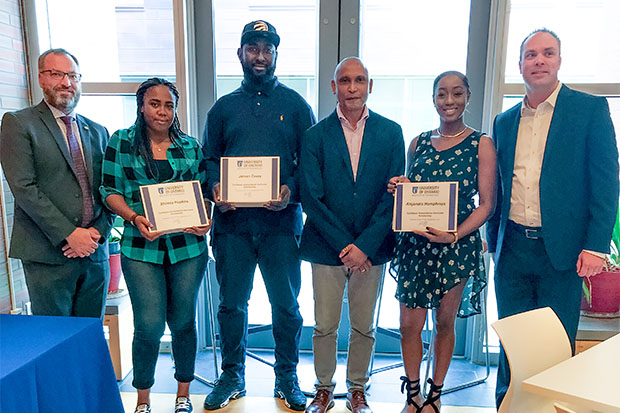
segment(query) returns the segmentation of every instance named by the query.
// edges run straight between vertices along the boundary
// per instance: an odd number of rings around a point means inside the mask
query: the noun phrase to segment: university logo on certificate
[[[269,156],[267,157],[222,157],[220,164],[220,197],[222,201],[234,203],[238,207],[262,207],[266,202],[278,200],[280,192],[280,156]]]
[[[172,182],[140,186],[140,192],[146,218],[153,224],[151,231],[166,233],[182,232],[186,228],[196,226],[204,226],[209,224],[209,214],[202,195],[201,185],[199,181]]]
[[[401,183],[397,184],[394,196],[393,230],[399,232],[426,231],[426,227],[432,227],[442,231],[453,232],[457,230],[458,196],[458,182],[414,182],[410,183]]]

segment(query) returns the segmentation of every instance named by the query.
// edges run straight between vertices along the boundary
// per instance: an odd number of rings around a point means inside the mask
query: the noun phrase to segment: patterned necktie
[[[71,116],[62,116],[60,118],[66,126],[67,134],[67,138],[69,145],[70,152],[74,167],[82,193],[82,218],[81,227],[87,227],[93,217],[93,199],[86,170],[85,162],[79,145],[73,132]]]

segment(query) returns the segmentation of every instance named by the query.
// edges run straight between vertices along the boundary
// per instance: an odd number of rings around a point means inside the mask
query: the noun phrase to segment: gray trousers
[[[103,318],[110,275],[108,260],[95,262],[88,258],[74,258],[63,264],[59,265],[22,261],[33,314],[37,315],[68,316]]]
[[[376,326],[374,324],[376,305],[383,281],[385,265],[372,266],[367,272],[352,271],[345,266],[329,266],[312,263],[315,310],[315,325],[313,337],[313,347],[315,372],[318,380],[317,389],[326,389],[333,391],[335,384],[333,377],[337,362],[337,333],[340,322],[344,291],[347,287],[348,304],[351,325],[347,363],[347,389],[352,390],[363,390],[369,378],[369,367],[375,341]]]

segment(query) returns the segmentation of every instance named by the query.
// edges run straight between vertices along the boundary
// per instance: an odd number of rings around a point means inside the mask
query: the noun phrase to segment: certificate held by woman
[[[151,231],[166,233],[182,232],[186,228],[196,226],[204,226],[209,224],[209,212],[204,205],[200,182],[197,180],[189,181],[162,183],[140,186],[140,190],[146,218],[153,224]]]
[[[456,231],[457,225],[458,197],[458,182],[411,182],[397,184],[394,196],[393,230],[399,232],[426,231],[429,226],[442,231],[451,232]]]

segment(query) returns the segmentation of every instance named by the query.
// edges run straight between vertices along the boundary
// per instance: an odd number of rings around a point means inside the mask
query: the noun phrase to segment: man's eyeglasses
[[[55,70],[44,70],[39,73],[48,73],[50,77],[54,80],[58,81],[62,80],[66,75],[70,81],[73,82],[79,82],[83,76],[79,73],[73,72],[66,72]]]

